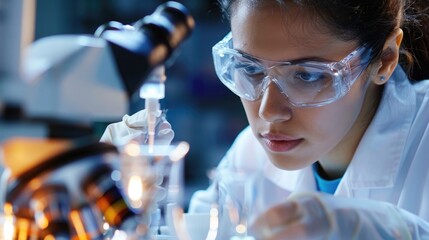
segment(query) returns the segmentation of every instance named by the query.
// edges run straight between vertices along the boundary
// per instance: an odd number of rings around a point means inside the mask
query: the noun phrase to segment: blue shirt
[[[333,180],[328,180],[321,176],[321,171],[323,171],[318,163],[314,163],[316,164],[313,164],[313,171],[318,191],[330,194],[334,194],[342,178],[332,179]]]

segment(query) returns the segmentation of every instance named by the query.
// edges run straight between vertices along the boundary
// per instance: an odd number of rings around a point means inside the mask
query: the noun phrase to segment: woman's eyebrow
[[[237,49],[234,49],[237,51],[247,57],[250,57],[251,59],[273,62],[280,62],[278,63],[285,62],[293,63],[300,62],[306,62],[310,61],[321,62],[337,62],[338,60],[329,59],[317,56],[310,56],[301,58],[293,59],[272,60],[261,58],[253,55],[241,50]]]
[[[288,61],[292,63],[297,62],[307,62],[311,61],[320,62],[338,62],[335,60],[319,57],[313,56],[309,56],[311,57],[306,57],[297,59],[289,60]]]

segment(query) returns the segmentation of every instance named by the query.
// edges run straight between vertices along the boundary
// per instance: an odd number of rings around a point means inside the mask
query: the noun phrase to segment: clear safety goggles
[[[234,49],[231,33],[229,33],[218,43],[212,48],[215,69],[219,78],[229,89],[240,97],[250,101],[255,101],[261,98],[267,87],[271,82],[275,83],[280,90],[282,94],[286,96],[289,102],[296,107],[320,107],[336,101],[347,94],[353,84],[368,65],[369,61],[370,50],[363,46],[356,49],[343,59],[338,62],[302,61],[278,62],[259,59]]]

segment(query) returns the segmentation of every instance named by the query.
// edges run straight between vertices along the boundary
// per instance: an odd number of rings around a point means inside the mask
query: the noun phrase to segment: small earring
[[[382,75],[381,77],[380,75],[380,81],[383,82],[386,80],[386,77]]]

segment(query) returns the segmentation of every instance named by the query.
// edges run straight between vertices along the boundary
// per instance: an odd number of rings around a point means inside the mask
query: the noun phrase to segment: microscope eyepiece
[[[195,25],[194,19],[190,14],[188,10],[181,4],[176,2],[167,2],[157,8],[153,14],[145,17],[134,24],[135,29],[143,32],[149,34],[164,33],[163,39],[158,40],[166,40],[169,48],[173,51],[177,47],[182,43],[182,41],[188,37],[192,31]]]
[[[129,96],[133,95],[141,86],[149,74],[154,68],[167,62],[183,41],[189,37],[195,25],[194,19],[189,12],[186,7],[179,3],[171,1],[161,5],[151,14],[141,19],[132,25],[122,25],[117,22],[113,22],[100,26],[97,30],[95,35],[105,39],[109,44],[112,50],[117,67],[119,73]]]
[[[99,37],[106,31],[111,30],[123,30],[125,29],[123,24],[119,22],[115,21],[110,21],[98,27],[94,34],[94,36]]]

